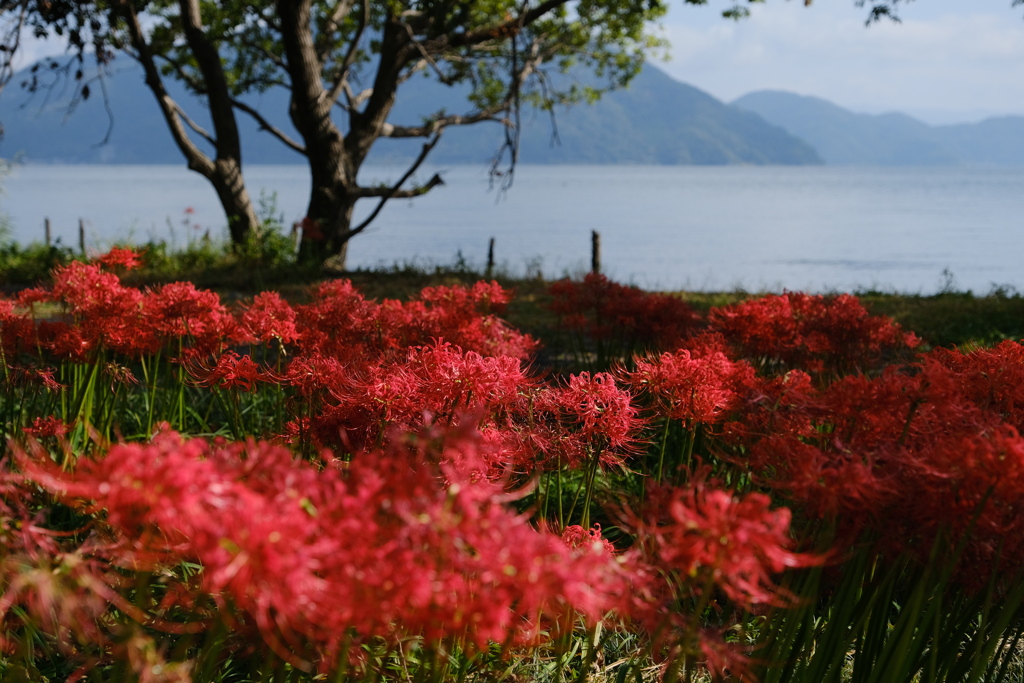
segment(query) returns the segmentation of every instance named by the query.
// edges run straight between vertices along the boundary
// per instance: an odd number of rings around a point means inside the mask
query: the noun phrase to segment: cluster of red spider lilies
[[[566,677],[769,679],[786,666],[790,676],[838,676],[853,648],[874,665],[900,647],[900,665],[913,675],[968,666],[998,673],[1018,628],[1024,551],[1024,349],[1014,341],[969,353],[940,349],[915,354],[917,340],[890,320],[870,315],[853,296],[771,295],[698,314],[676,298],[642,292],[595,276],[551,286],[552,307],[586,372],[548,371],[533,361],[540,344],[497,317],[513,295],[495,283],[427,288],[413,301],[368,301],[345,280],[325,282],[295,304],[270,291],[229,307],[215,293],[177,282],[143,290],[125,285],[118,276],[139,263],[135,251],[118,248],[92,262],[57,268],[51,284],[0,301],[1,403],[6,444],[0,467],[0,674],[54,680],[226,681],[243,680],[464,680],[524,675]],[[935,625],[957,622],[959,630],[900,626],[910,599],[935,607]],[[864,634],[881,628],[895,639],[911,628],[910,645],[871,644]],[[957,636],[983,649],[969,658],[945,651]],[[873,586],[892,600],[866,603],[864,586]]]

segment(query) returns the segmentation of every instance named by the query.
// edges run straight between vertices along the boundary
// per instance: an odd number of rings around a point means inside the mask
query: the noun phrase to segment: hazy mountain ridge
[[[897,113],[876,115],[856,113],[820,98],[779,91],[758,91],[734,100],[733,105],[753,112],[813,145],[827,164],[846,165],[942,165],[965,164],[994,165],[1024,165],[1024,115],[991,118],[977,123],[933,126],[906,115]]]
[[[706,93],[674,80],[654,67],[648,65],[627,89],[608,93],[596,104],[557,109],[553,122],[548,113],[524,108],[520,159],[521,163],[604,164],[821,164],[821,159],[811,146],[753,113],[724,104]],[[104,84],[114,119],[109,141],[102,145],[109,123],[99,85],[93,84],[90,98],[67,115],[68,88],[30,98],[16,86],[25,76],[18,73],[0,100],[0,120],[5,128],[0,157],[22,156],[30,162],[65,163],[177,164],[183,161],[138,67],[124,59],[118,60]],[[449,128],[429,159],[437,163],[488,163],[505,137],[498,123]],[[398,124],[420,123],[423,116],[443,108],[451,112],[469,112],[465,89],[444,88],[426,79],[413,79],[400,94],[391,121]],[[259,128],[251,118],[238,113],[245,164],[301,163],[301,157]],[[248,98],[272,123],[291,136],[298,138],[287,116],[287,93],[281,88]],[[374,150],[374,158],[381,161],[413,158],[423,140],[380,140]],[[197,98],[185,94],[179,84],[168,81],[168,88],[200,126],[209,128],[209,120]]]

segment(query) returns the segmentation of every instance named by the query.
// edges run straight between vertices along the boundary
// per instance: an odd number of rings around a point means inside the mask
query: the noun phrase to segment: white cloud
[[[26,67],[45,57],[60,56],[66,54],[66,42],[56,37],[51,37],[44,39],[37,38],[29,34],[22,35],[18,51],[15,56],[14,65],[16,70]]]
[[[728,101],[756,89],[781,89],[819,96],[849,107],[872,111],[899,110],[929,116],[934,120],[967,119],[999,113],[1024,113],[1024,25],[1020,8],[1013,11],[1005,0],[973,0],[969,3],[938,0],[922,0],[905,6],[901,24],[882,23],[864,27],[866,12],[853,6],[852,0],[820,0],[808,9],[800,2],[772,3],[754,7],[751,18],[737,23],[714,19],[702,8],[676,7],[666,21],[666,33],[672,44],[672,61],[664,66],[672,75]]]

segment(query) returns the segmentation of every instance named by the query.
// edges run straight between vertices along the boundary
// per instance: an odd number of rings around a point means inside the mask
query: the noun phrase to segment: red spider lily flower
[[[533,404],[533,417],[537,426],[526,436],[547,456],[549,462],[560,461],[570,467],[576,467],[596,456],[606,466],[619,465],[624,458],[638,451],[640,432],[645,423],[629,392],[617,386],[611,373],[583,373],[570,377],[568,386],[547,388],[538,393]]]
[[[739,499],[724,491],[692,490],[671,499],[669,508],[670,526],[658,528],[655,533],[664,539],[660,552],[662,561],[690,575],[698,571],[710,571],[715,582],[730,598],[742,604],[766,604],[779,602],[780,596],[770,577],[787,568],[805,566],[812,563],[809,558],[790,551],[789,524],[791,515],[787,508],[772,509],[770,499],[763,494],[751,493]]]
[[[310,420],[317,442],[348,448],[372,447],[386,437],[388,426],[397,424],[412,428],[423,425],[425,414],[434,422],[449,423],[464,411],[483,411],[485,428],[505,425],[526,413],[528,404],[527,395],[537,383],[525,374],[520,360],[509,357],[486,357],[474,352],[467,352],[447,342],[437,342],[432,345],[409,349],[403,359],[392,358],[365,365],[352,362],[342,371],[336,371],[324,397],[324,408]],[[297,359],[290,368],[289,379],[297,381],[292,368],[300,368],[307,374],[304,361]]]
[[[922,365],[930,383],[936,383],[932,376],[940,374],[947,377],[955,390],[987,414],[1013,425],[1019,431],[1024,429],[1024,344],[1007,340],[990,349],[976,349],[967,354],[956,350],[936,349],[921,358]]]
[[[332,387],[344,386],[349,375],[348,369],[342,362],[334,358],[313,353],[296,357],[288,364],[284,380],[298,391],[299,395],[305,397],[321,396],[329,392]]]
[[[503,421],[492,419],[493,424],[483,424],[479,426],[480,437],[485,446],[484,452],[493,454],[491,460],[492,467],[485,475],[489,480],[496,481],[504,479],[512,482],[519,481],[532,474],[536,465],[536,452],[530,440],[517,429],[512,418]]]
[[[31,426],[22,427],[22,431],[29,435],[39,439],[47,437],[59,436],[63,436],[68,433],[70,426],[61,419],[55,416],[35,418]]]
[[[787,395],[780,381],[762,382],[763,399],[752,402],[747,415],[729,427],[741,454],[730,457],[750,468],[756,480],[779,494],[806,517],[832,519],[840,538],[851,541],[866,533],[887,558],[903,553],[926,560],[935,543],[958,539],[970,530],[957,571],[959,579],[972,586],[970,566],[991,566],[1001,558],[1008,573],[1024,565],[1024,550],[1010,540],[1024,521],[1015,510],[1024,509],[1024,443],[1016,429],[1021,353],[1019,346],[1013,343],[969,354],[940,349],[921,356],[919,362],[906,368],[889,368],[877,377],[846,376],[819,392],[799,391]],[[974,572],[973,585],[985,576]]]
[[[281,432],[273,437],[271,441],[275,443],[290,444],[298,444],[303,443],[304,438],[308,440],[311,434],[310,421],[308,417],[292,419],[284,424]],[[324,445],[318,442],[316,445],[321,448]]]
[[[6,372],[6,382],[12,386],[40,388],[56,392],[62,391],[65,387],[56,381],[54,377],[55,370],[51,368],[44,368],[26,367],[18,365],[8,365]]]
[[[488,282],[479,281],[469,288],[458,286],[446,286],[426,287],[421,291],[420,300],[464,314],[468,311],[472,311],[483,314],[502,313],[511,299],[511,294],[494,281]]]
[[[537,348],[537,342],[530,337],[507,326],[496,314],[502,312],[511,298],[511,294],[495,282],[478,282],[470,288],[460,286],[423,288],[418,302],[410,302],[410,306],[420,305],[424,313],[412,319],[419,322],[419,339],[414,343],[423,343],[432,338],[440,338],[466,349],[486,355],[526,358]]]
[[[847,537],[855,536],[868,525],[872,524],[900,492],[900,482],[880,467],[876,455],[842,454],[831,453],[791,436],[773,435],[753,445],[748,453],[748,461],[756,479],[782,493],[806,514],[814,518],[843,519],[849,527],[842,534]]]
[[[113,247],[107,253],[94,260],[109,269],[117,267],[123,268],[125,270],[131,270],[139,267],[143,264],[142,253],[129,248]]]
[[[904,333],[895,322],[888,318],[870,315],[854,296],[844,294],[834,297],[788,292],[781,295],[771,295],[712,310],[708,316],[712,329],[722,333],[745,357],[816,372],[846,372],[874,367],[885,353],[914,348],[919,342],[913,334]]]
[[[480,405],[493,410],[508,410],[517,408],[522,394],[534,385],[534,381],[527,377],[520,359],[507,356],[487,357],[473,351],[465,351],[450,343],[437,341],[433,345],[418,347],[410,350],[403,365],[416,375],[420,384],[421,406],[435,413],[450,413],[456,410],[467,410]]]
[[[296,312],[277,292],[264,292],[254,297],[253,303],[243,312],[239,329],[240,341],[254,341],[262,343],[268,343],[275,340],[282,344],[292,344],[301,337],[296,324]]]
[[[579,525],[571,525],[564,528],[561,537],[563,542],[569,547],[576,550],[599,552],[614,554],[616,549],[608,540],[602,537],[600,524],[595,524],[588,530]]]
[[[257,364],[247,355],[241,357],[233,351],[226,351],[217,361],[213,367],[206,367],[200,362],[194,361],[188,364],[188,369],[197,384],[201,386],[217,386],[223,389],[241,388],[245,391],[250,392],[255,391],[258,383],[278,383],[281,378]]]
[[[303,353],[330,356],[342,359],[360,355],[370,341],[378,337],[374,321],[376,305],[364,298],[355,288],[349,280],[334,280],[319,284],[313,291],[311,303],[294,308],[302,335],[301,348]]]
[[[823,557],[793,552],[789,532],[791,513],[788,508],[773,508],[770,500],[765,494],[751,493],[738,497],[729,491],[713,488],[703,480],[707,475],[699,473],[686,488],[667,488],[653,492],[646,518],[634,520],[643,539],[642,548],[646,560],[662,570],[684,577],[700,592],[716,586],[738,605],[786,604],[790,598],[772,581],[772,576],[788,568],[813,566],[822,563]]]
[[[80,326],[61,321],[43,321],[38,324],[37,331],[40,346],[58,360],[65,359],[78,363],[84,363],[90,358],[95,347],[95,342],[84,337]]]
[[[309,217],[304,217],[296,224],[301,228],[303,239],[315,242],[322,242],[326,240],[326,235],[320,221]]]
[[[819,415],[818,408],[821,402],[819,392],[814,389],[812,378],[801,370],[792,370],[783,375],[766,378],[753,378],[740,392],[743,398],[744,410],[736,419],[724,425],[723,434],[727,442],[735,446],[747,446],[761,438],[776,433],[810,436],[815,433],[815,418]]]
[[[165,339],[189,339],[193,347],[203,353],[219,351],[233,335],[237,323],[224,307],[216,293],[198,289],[191,282],[177,282],[164,285],[146,294],[143,304],[147,322],[159,336]]]
[[[21,308],[30,308],[36,303],[50,302],[54,300],[52,292],[48,289],[41,287],[34,287],[24,289],[18,293],[17,302],[17,306]]]
[[[632,387],[650,392],[663,414],[672,419],[709,424],[717,423],[729,412],[738,407],[740,402],[739,389],[753,381],[754,369],[746,363],[730,361],[722,352],[700,353],[683,349],[673,353],[667,353],[649,360],[637,359],[635,371],[627,375]]]
[[[313,293],[313,302],[296,308],[303,337],[300,344],[303,352],[327,355],[346,360],[392,354],[413,346],[428,344],[437,339],[448,341],[466,350],[494,356],[505,355],[525,359],[536,347],[536,342],[527,335],[517,332],[488,312],[507,299],[507,293],[495,284],[479,284],[470,289],[461,287],[426,288],[420,299],[404,303],[389,300],[379,304],[368,301],[346,279],[320,285]]]
[[[79,646],[94,647],[107,641],[102,624],[110,607],[108,582],[103,575],[103,563],[80,552],[68,553],[56,552],[52,554],[38,554],[33,558],[17,554],[8,554],[0,558],[0,576],[4,578],[0,600],[0,650],[10,650],[20,647],[16,639],[18,631],[27,626],[36,631],[51,635],[62,653],[74,657]]]
[[[757,605],[790,605],[795,598],[776,584],[772,578],[787,568],[817,566],[827,558],[793,551],[790,535],[790,510],[772,507],[766,495],[755,493],[738,496],[707,481],[708,470],[699,470],[685,487],[653,487],[640,516],[626,511],[622,523],[636,539],[636,545],[622,557],[632,581],[625,613],[652,635],[656,651],[666,654],[665,666],[682,657],[695,657],[720,676],[727,672],[738,680],[749,680],[746,647],[723,642],[722,631],[705,625],[698,609],[695,614],[688,606],[694,604],[721,609],[721,602],[727,599],[742,612],[756,609]]]
[[[153,334],[150,326],[143,321],[143,296],[137,289],[123,286],[115,274],[102,272],[98,265],[73,262],[67,266],[54,271],[53,296],[64,303],[80,329],[81,338],[92,348],[104,347],[131,355],[137,355],[153,350]]]
[[[37,337],[35,323],[29,315],[19,315],[15,313],[15,302],[0,297],[0,342],[3,352],[9,358],[21,353],[31,353],[36,350]]]
[[[65,301],[71,308],[72,312],[87,311],[100,307],[108,303],[111,292],[119,292],[122,288],[120,280],[115,274],[103,272],[98,265],[72,262],[65,266],[57,268],[54,272],[54,280],[53,295]]]

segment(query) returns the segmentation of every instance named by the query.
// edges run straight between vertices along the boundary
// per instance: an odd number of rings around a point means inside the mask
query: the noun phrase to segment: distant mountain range
[[[851,112],[823,99],[777,91],[757,91],[735,100],[732,105],[751,111],[812,145],[827,164],[846,165],[942,165],[957,164],[1024,165],[1024,116],[1011,116],[992,118],[973,124],[931,126],[904,114],[896,113],[873,115]]]
[[[1005,117],[972,125],[932,127],[904,115],[871,116],[853,113],[823,100],[776,92],[752,93],[729,105],[648,65],[626,89],[608,93],[596,104],[557,109],[554,116],[528,108],[523,111],[520,162],[544,164],[892,164],[940,164],[973,163],[1024,164],[1024,117]],[[177,164],[183,162],[138,66],[122,57],[103,81],[90,83],[91,97],[69,112],[70,86],[56,81],[55,87],[30,97],[17,87],[26,74],[17,74],[0,99],[0,120],[6,133],[0,143],[0,157],[20,157],[35,163]],[[391,119],[396,124],[415,124],[434,111],[468,112],[467,91],[416,78],[404,86]],[[449,129],[429,159],[434,163],[487,164],[505,137],[498,124],[486,123]],[[245,164],[301,164],[301,157],[278,142],[244,114],[239,114]],[[270,121],[289,134],[296,135],[287,117],[287,94],[279,88],[248,98]],[[414,158],[421,140],[381,140],[373,150],[376,162]],[[200,126],[210,127],[201,103],[171,81],[168,88]],[[112,122],[109,141],[102,143]]]
[[[553,125],[550,114],[524,108],[520,158],[523,163],[682,164],[795,164],[822,163],[812,147],[752,113],[725,104],[699,90],[676,81],[650,66],[625,90],[609,93],[595,105],[556,109]],[[29,97],[16,86],[26,75],[16,75],[0,100],[0,119],[5,129],[0,156],[11,157],[21,153],[27,161],[62,163],[181,163],[182,157],[173,142],[139,68],[127,59],[119,59],[103,83],[114,123],[108,143],[101,144],[110,123],[98,81],[91,84],[91,97],[69,114],[70,85]],[[425,78],[415,78],[404,86],[391,119],[394,124],[417,124],[436,111],[471,112],[465,88],[447,88]],[[471,126],[450,128],[430,158],[437,163],[489,163],[505,136],[498,124],[485,122]],[[244,114],[239,114],[245,164],[301,163],[301,157],[264,132]],[[287,117],[287,94],[280,88],[247,99],[278,127],[292,135],[296,135]],[[423,142],[416,140],[382,140],[373,148],[377,161],[413,158]],[[168,88],[202,127],[210,126],[201,104],[172,81]]]

